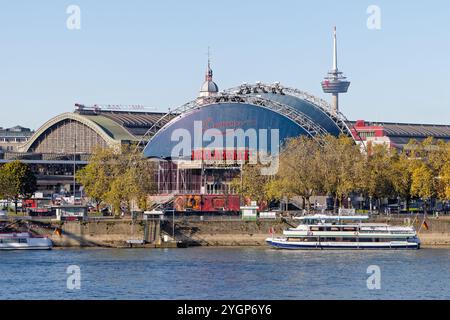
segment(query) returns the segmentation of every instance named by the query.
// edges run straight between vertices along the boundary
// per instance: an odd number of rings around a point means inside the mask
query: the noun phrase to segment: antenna
[[[337,37],[336,26],[334,26],[333,43],[333,71],[338,71],[337,62]]]
[[[213,75],[213,73],[211,67],[211,58],[210,47],[208,46],[207,56],[208,60],[207,67],[207,71],[205,77],[205,81],[212,81]]]
[[[211,58],[210,60],[211,56],[210,51],[210,46],[208,46],[207,56],[208,58],[208,69],[210,69],[210,62]]]

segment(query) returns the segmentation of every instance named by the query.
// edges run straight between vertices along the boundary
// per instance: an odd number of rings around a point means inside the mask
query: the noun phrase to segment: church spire
[[[208,46],[208,57],[207,68],[205,76],[205,80],[201,88],[199,95],[199,97],[206,97],[210,96],[215,95],[218,93],[219,89],[217,85],[213,80],[213,72],[211,66],[210,49]]]
[[[210,49],[208,46],[208,60],[207,69],[205,77],[205,81],[213,81],[213,72],[211,68],[210,50]]]

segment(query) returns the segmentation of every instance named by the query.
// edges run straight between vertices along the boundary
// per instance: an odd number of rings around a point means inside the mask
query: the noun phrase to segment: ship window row
[[[0,239],[0,244],[7,244],[22,243],[20,244],[24,243],[27,243],[27,239],[25,238],[20,238],[16,239]]]
[[[310,231],[354,231],[352,232],[358,231],[358,228],[356,227],[340,227],[332,226],[329,226],[325,227],[310,227]]]
[[[328,226],[324,227],[324,226],[319,227],[313,226],[315,227],[310,227],[310,231],[318,231],[327,232],[325,231],[332,232],[343,232],[341,231],[354,232],[359,231],[366,233],[384,233],[399,234],[403,234],[406,232],[404,231],[397,231],[385,229],[367,229],[361,230],[357,227],[346,227]]]
[[[344,242],[387,242],[400,241],[404,241],[407,239],[403,238],[360,238],[354,237],[350,238],[334,237],[308,237],[306,238],[288,238],[289,243],[290,242]]]

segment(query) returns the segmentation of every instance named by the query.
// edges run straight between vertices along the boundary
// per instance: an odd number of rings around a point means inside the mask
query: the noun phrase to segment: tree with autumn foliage
[[[271,200],[270,193],[267,192],[268,184],[273,178],[272,176],[264,175],[261,170],[262,166],[258,164],[257,165],[245,164],[242,168],[240,177],[236,177],[232,182],[233,189],[237,190],[239,194],[246,198],[258,203],[267,202]]]
[[[320,149],[318,142],[302,135],[301,137],[289,139],[285,144],[280,155],[279,168],[275,180],[268,186],[272,189],[271,193],[274,193],[273,189],[278,190],[279,193],[290,198],[295,196],[303,198],[303,207],[310,208],[310,198],[320,192],[321,186],[321,177],[318,173],[320,169],[318,160]]]
[[[359,149],[350,138],[328,136],[312,138],[304,136],[288,139],[284,144],[279,157],[279,171],[272,177],[260,177],[253,171],[248,169],[244,170],[243,180],[254,196],[263,195],[267,198],[278,199],[299,197],[303,199],[303,208],[311,208],[310,197],[326,193],[334,198],[335,208],[342,205],[342,201],[355,191],[361,189],[364,184],[362,180],[364,167],[363,162],[364,158]]]
[[[365,163],[365,156],[361,152],[359,146],[354,143],[353,139],[345,136],[341,136],[337,138],[329,135],[324,137],[319,157],[317,159],[319,169],[318,173],[319,179],[323,184],[323,193],[332,196],[334,200],[334,210],[336,211],[338,207],[342,207],[343,200],[349,197],[351,193],[357,192],[361,192],[366,184],[365,177],[366,168]]]
[[[432,138],[428,138],[420,142],[412,139],[405,147],[405,152],[407,152],[411,162],[410,169],[412,177],[411,189],[411,193],[413,197],[424,200],[425,205],[433,199],[437,199],[443,201],[447,201],[445,191],[449,185],[446,179],[448,168],[448,164],[450,161],[450,142],[445,142],[441,140],[436,141]]]
[[[0,198],[12,200],[15,205],[15,211],[17,214],[17,204],[20,199],[26,199],[31,197],[36,190],[37,186],[37,180],[29,165],[16,160],[3,165],[0,168]]]
[[[155,163],[147,159],[144,159],[140,151],[131,145],[118,150],[109,148],[103,149],[97,149],[92,155],[87,166],[77,172],[77,181],[83,185],[86,195],[96,202],[98,208],[101,203],[106,203],[112,206],[113,210],[116,214],[120,213],[123,209],[129,211],[133,202],[137,204],[140,209],[145,210],[150,208],[149,195],[156,193],[155,173],[157,169]]]
[[[433,199],[448,201],[450,197],[450,142],[436,141],[430,138],[420,142],[412,140],[401,150],[394,149],[385,144],[368,145],[366,152],[362,152],[357,144],[349,137],[324,136],[313,138],[302,136],[287,140],[282,149],[280,155],[278,172],[273,176],[260,176],[258,167],[246,165],[243,172],[241,192],[256,200],[260,198],[277,199],[299,197],[303,198],[303,208],[310,208],[309,198],[315,195],[328,195],[334,198],[334,208],[342,207],[343,200],[355,193],[363,194],[370,198],[372,208],[372,200],[376,201],[379,208],[383,199],[402,199],[406,201],[407,211],[413,199],[422,199],[428,202]]]
[[[406,204],[406,211],[409,211],[411,201],[413,196],[411,191],[412,181],[412,174],[413,170],[416,165],[416,161],[412,159],[407,156],[406,152],[402,151],[400,152],[396,152],[394,156],[391,159],[391,168],[390,170],[391,174],[390,179],[392,184],[394,195],[399,199],[404,199]]]

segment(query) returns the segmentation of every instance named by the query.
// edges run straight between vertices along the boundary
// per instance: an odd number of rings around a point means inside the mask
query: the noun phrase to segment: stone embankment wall
[[[280,235],[284,229],[290,227],[290,223],[279,221],[266,221],[262,220],[258,221],[224,220],[218,220],[214,221],[191,221],[177,222],[175,225],[175,238],[186,241],[191,245],[212,246],[259,246],[265,244],[265,240],[269,236],[269,230],[272,226],[276,234]],[[169,233],[172,229],[171,223],[162,224],[162,230]]]
[[[60,227],[61,233],[53,232],[51,238],[55,246],[60,247],[119,247],[127,245],[127,240],[136,239],[144,239],[145,234],[145,225],[139,222],[134,224],[130,221],[113,220],[105,221],[101,221],[78,222],[66,222],[61,225],[54,225],[54,230]]]
[[[276,236],[282,234],[282,231],[296,223],[288,221],[278,221],[276,222],[263,220],[254,222],[246,221],[217,221],[181,222],[177,224],[179,232],[178,237],[188,240],[193,244],[209,246],[241,246],[264,245],[266,237],[269,237],[269,228],[274,227]],[[440,218],[428,218],[427,222],[429,229],[422,227],[419,235],[423,247],[438,246],[446,246],[450,247],[450,217],[442,217]],[[403,225],[408,222],[405,218],[391,218],[381,217],[371,221],[378,223],[388,223],[392,225]],[[416,230],[419,230],[423,219],[417,218],[415,222],[413,216],[409,221],[414,223]]]
[[[120,247],[127,246],[127,240],[145,240],[151,243],[159,243],[164,235],[171,237],[174,232],[176,240],[185,240],[189,245],[212,246],[260,246],[265,244],[265,240],[269,235],[269,229],[273,227],[276,235],[281,235],[283,230],[291,226],[295,226],[296,222],[284,220],[270,221],[271,220],[249,221],[219,219],[211,221],[177,220],[174,225],[172,221],[150,222],[140,221],[133,223],[129,220],[119,220],[103,220],[83,222],[66,222],[61,225],[53,223],[45,228],[34,227],[35,231],[42,234],[50,234],[55,246],[66,247],[96,247]],[[428,230],[423,226],[419,235],[422,242],[423,247],[438,246],[450,246],[450,217],[427,218]],[[393,225],[401,225],[405,223],[405,218],[393,218],[379,217],[372,222],[389,223]],[[416,219],[415,224],[416,229],[419,230],[422,219]],[[56,228],[60,228],[61,233],[53,232]]]

